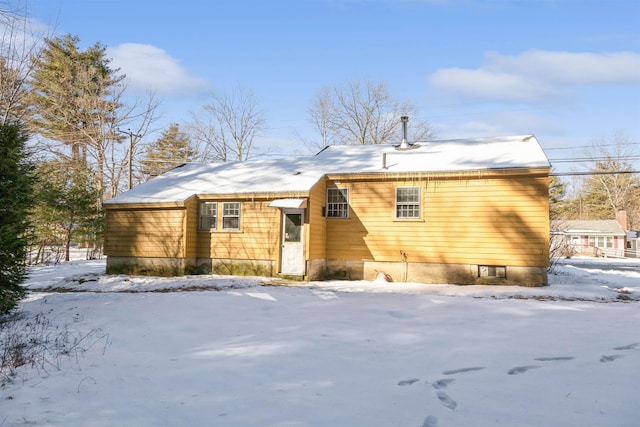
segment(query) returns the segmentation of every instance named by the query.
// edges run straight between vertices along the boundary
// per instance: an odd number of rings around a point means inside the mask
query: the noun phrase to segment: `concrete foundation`
[[[396,282],[412,282],[432,284],[487,285],[505,285],[535,287],[548,285],[547,268],[537,267],[500,266],[501,270],[498,276],[483,276],[481,272],[481,266],[470,264],[409,263],[391,262],[333,260],[327,260],[325,278],[330,279],[361,280],[374,280],[379,272],[382,271],[389,275]]]
[[[195,259],[171,258],[120,257],[107,256],[106,261],[106,272],[109,274],[129,274],[152,275],[171,276],[189,274],[195,269]]]
[[[413,282],[431,284],[483,285],[505,285],[535,287],[548,285],[547,267],[491,266],[483,266],[468,264],[414,263],[338,260],[321,260],[307,260],[307,273],[303,279],[314,281],[331,279],[352,280],[374,280],[380,271],[386,273],[396,282]],[[245,275],[270,277],[279,275],[275,261],[263,260],[212,259],[142,258],[118,257],[108,256],[107,261],[107,273],[143,274],[160,275],[206,274],[210,273],[241,276]]]

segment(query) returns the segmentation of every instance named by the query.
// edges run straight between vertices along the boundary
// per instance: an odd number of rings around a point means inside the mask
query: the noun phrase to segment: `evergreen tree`
[[[550,176],[549,181],[549,201],[550,217],[552,220],[560,218],[563,214],[565,210],[565,206],[566,184],[560,179],[556,176]]]
[[[116,74],[119,70],[110,68],[110,60],[106,58],[106,47],[98,43],[84,50],[78,49],[79,37],[70,35],[63,37],[45,40],[45,47],[40,55],[34,58],[34,71],[31,81],[32,88],[30,102],[33,107],[30,122],[31,129],[52,140],[59,141],[69,147],[73,161],[87,164],[89,155],[93,158],[98,181],[98,186],[102,191],[106,149],[109,145],[124,137],[117,133],[118,111],[122,106],[119,100],[120,83],[125,76]],[[56,154],[67,157],[66,153],[58,152]]]
[[[50,244],[63,245],[65,252],[65,261],[69,261],[71,242],[81,242],[94,243],[100,239],[102,234],[102,212],[98,202],[98,190],[95,183],[96,177],[81,163],[70,161],[61,161],[55,160],[41,164],[37,174],[41,177],[41,184],[37,187],[36,195],[40,205],[34,215],[34,220],[40,241],[38,242],[41,248]]]
[[[28,242],[29,212],[34,202],[33,194],[34,176],[34,168],[27,157],[25,146],[28,136],[19,124],[0,124],[0,313],[10,311],[25,294],[25,290],[20,286],[25,277],[25,261]]]
[[[143,169],[144,177],[148,180],[185,163],[192,161],[195,155],[191,140],[185,133],[180,131],[178,124],[172,124],[154,143],[148,146],[145,158],[140,161]]]

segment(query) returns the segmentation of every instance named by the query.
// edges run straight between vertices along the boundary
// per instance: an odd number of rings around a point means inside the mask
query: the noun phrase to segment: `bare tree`
[[[26,98],[28,91],[28,81],[33,72],[34,66],[31,58],[40,56],[41,42],[46,36],[31,25],[27,18],[26,2],[23,6],[22,1],[17,1],[15,6],[10,9],[9,2],[3,2],[4,7],[0,5],[0,123],[5,123],[12,120],[23,118],[27,111]]]
[[[154,127],[160,118],[158,111],[160,103],[154,91],[149,93],[144,97],[137,97],[130,101],[123,101],[114,125],[116,130],[124,138],[111,141],[109,148],[111,157],[105,167],[107,178],[111,187],[111,197],[120,193],[124,188],[128,189],[129,185],[123,186],[125,175],[128,182],[132,182],[133,186],[145,181],[138,161],[144,149],[142,142],[144,138],[158,130]]]
[[[313,101],[313,103],[309,111],[309,116],[312,124],[320,134],[321,142],[320,146],[317,148],[324,148],[330,145],[333,145],[334,137],[330,120],[331,108],[334,103],[333,100],[332,90],[329,86],[324,86]]]
[[[584,211],[588,217],[595,219],[614,219],[617,211],[626,210],[630,223],[639,224],[640,210],[638,206],[638,190],[640,186],[640,177],[633,171],[638,169],[633,167],[631,159],[635,158],[633,151],[634,144],[624,135],[617,133],[611,137],[603,138],[593,143],[589,156],[591,158],[590,175],[584,180],[579,202],[584,203]]]
[[[194,115],[192,120],[187,127],[195,144],[197,145],[203,159],[226,162],[232,160],[244,161],[250,158],[255,138],[263,132],[266,121],[262,112],[259,107],[252,91],[239,87],[230,92],[215,96],[210,104],[204,105],[199,115]]]
[[[309,111],[311,122],[319,132],[321,139],[320,148],[333,144],[345,145],[356,144],[378,144],[401,140],[401,127],[399,119],[401,115],[415,116],[415,108],[411,103],[394,100],[384,83],[367,80],[352,79],[345,84],[333,87],[323,87],[315,98]],[[413,141],[425,140],[432,137],[432,131],[427,123],[416,120],[412,120]]]
[[[212,116],[207,113],[203,106],[201,113],[191,113],[191,121],[185,126],[194,144],[197,158],[202,161],[226,161],[228,157],[227,148],[226,144],[218,144],[218,126]]]

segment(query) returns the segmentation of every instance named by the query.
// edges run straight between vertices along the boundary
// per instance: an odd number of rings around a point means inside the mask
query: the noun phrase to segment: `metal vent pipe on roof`
[[[402,123],[402,140],[400,146],[400,148],[408,148],[407,135],[407,124],[409,120],[409,116],[405,115],[404,115],[400,117],[400,119]]]

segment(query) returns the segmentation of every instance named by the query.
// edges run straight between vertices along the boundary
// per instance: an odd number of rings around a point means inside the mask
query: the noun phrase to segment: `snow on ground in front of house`
[[[626,261],[617,272],[607,270],[614,260],[562,260],[546,288],[435,285],[339,281],[286,284],[270,279],[207,275],[168,278],[104,275],[104,261],[79,261],[32,268],[26,286],[33,291],[20,308],[29,314],[44,313],[62,328],[88,336],[85,354],[74,359],[61,359],[44,371],[23,367],[14,381],[0,389],[0,426],[30,425],[47,426],[412,426],[635,426],[640,418],[640,326],[640,262]]]

